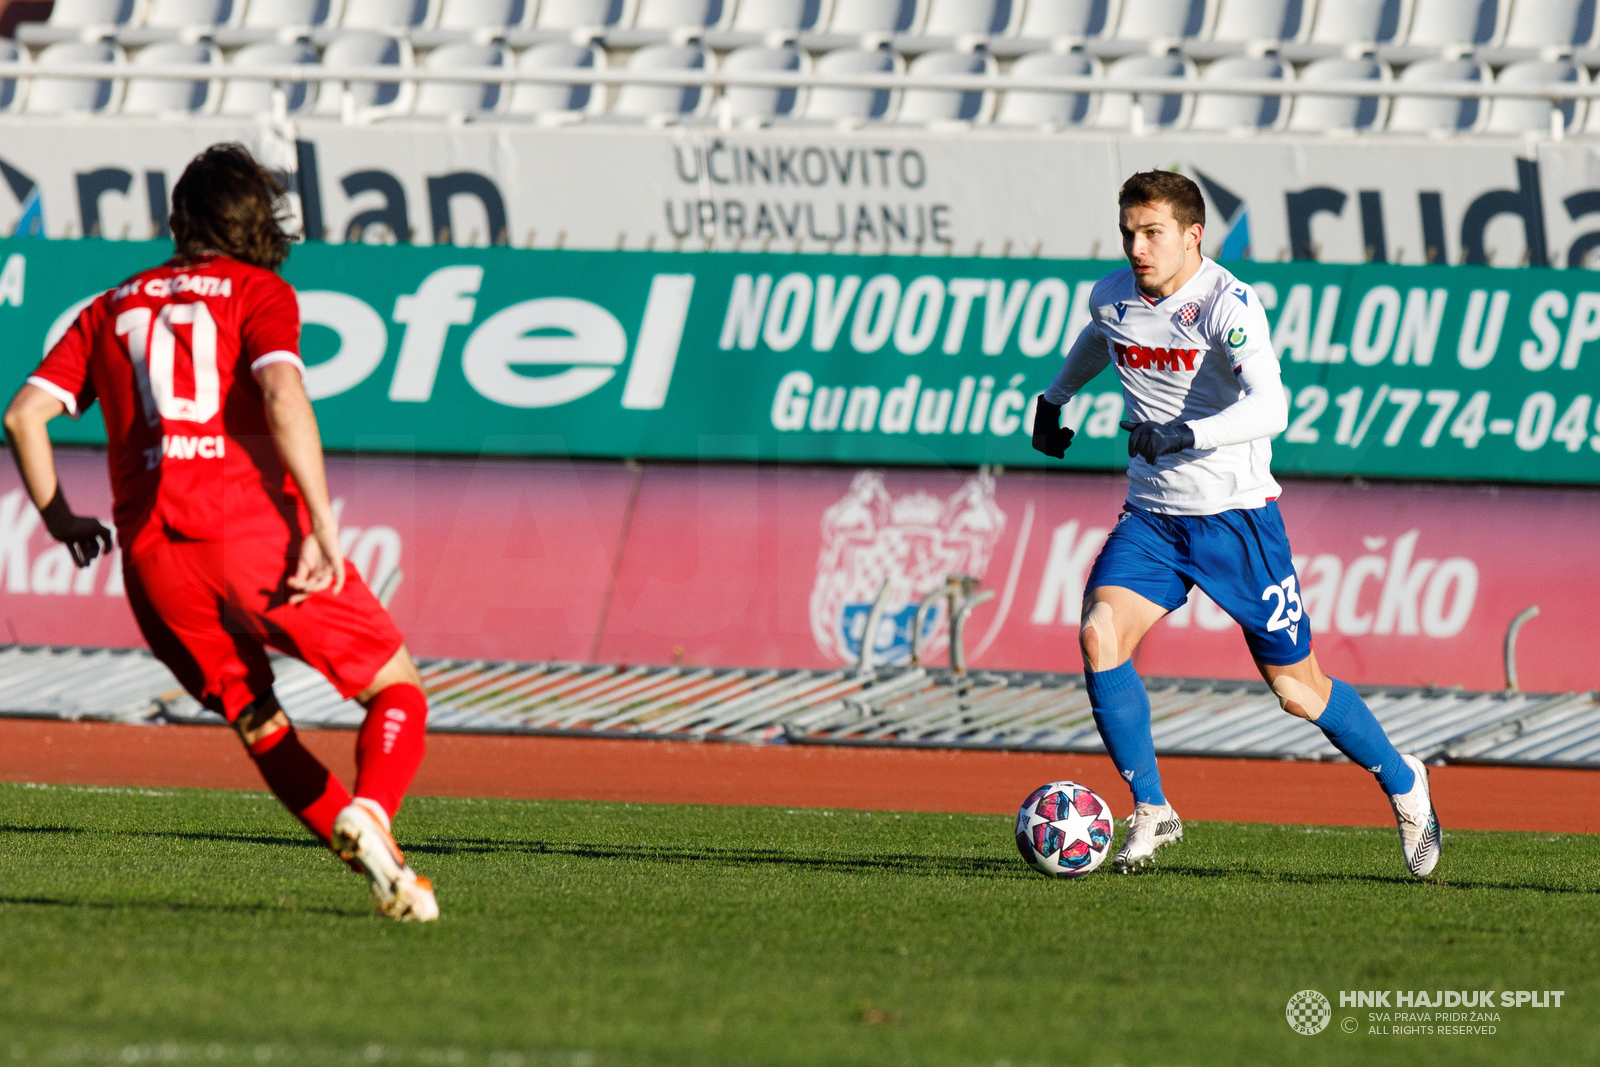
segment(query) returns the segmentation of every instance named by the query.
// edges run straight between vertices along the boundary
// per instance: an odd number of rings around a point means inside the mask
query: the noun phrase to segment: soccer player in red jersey
[[[241,145],[216,145],[192,160],[174,189],[170,222],[177,253],[169,262],[138,274],[92,301],[13,398],[3,420],[24,482],[51,535],[66,544],[80,567],[112,547],[110,532],[95,519],[72,513],[57,479],[46,423],[63,412],[76,419],[98,399],[106,427],[114,514],[130,606],[151,649],[197,700],[233,725],[275,796],[348,864],[368,875],[379,910],[393,918],[427,921],[439,915],[431,884],[409,868],[390,834],[390,822],[424,755],[427,704],[419,675],[391,618],[356,572],[347,570],[328,493],[318,426],[302,381],[297,297],[276,271],[287,256],[289,239],[281,229],[283,190]],[[368,709],[358,736],[355,798],[301,743],[273,693],[267,646],[300,658]]]

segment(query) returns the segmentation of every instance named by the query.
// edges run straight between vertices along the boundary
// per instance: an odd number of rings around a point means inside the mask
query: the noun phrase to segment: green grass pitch
[[[409,802],[397,828],[416,868],[434,878],[445,918],[428,928],[397,925],[373,914],[362,882],[321,851],[266,794],[0,786],[0,1063],[484,1064],[493,1067],[654,1065],[1439,1064],[1572,1064],[1592,1056],[1600,1026],[1600,866],[1592,837],[1447,831],[1440,880],[1424,884],[1405,877],[1393,830],[1200,823],[1147,874],[1050,881],[1020,863],[1006,817],[419,798]],[[1338,1008],[1338,989],[1483,989],[1565,990],[1560,1008],[1499,1008],[1495,1035],[1369,1034],[1368,1012]],[[1333,999],[1333,1025],[1314,1037],[1295,1034],[1284,1018],[1289,996],[1310,987]]]

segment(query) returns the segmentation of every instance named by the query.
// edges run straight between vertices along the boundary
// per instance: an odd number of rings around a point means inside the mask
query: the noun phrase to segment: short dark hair
[[[285,188],[239,143],[223,143],[210,146],[191,161],[174,187],[169,223],[179,259],[194,259],[211,251],[249,264],[275,271],[287,258],[291,239],[281,225],[288,216]]]
[[[1157,203],[1167,204],[1174,218],[1185,229],[1196,224],[1204,226],[1206,220],[1205,205],[1199,188],[1194,181],[1179,173],[1168,171],[1153,170],[1136,173],[1125,181],[1119,193],[1119,208]]]

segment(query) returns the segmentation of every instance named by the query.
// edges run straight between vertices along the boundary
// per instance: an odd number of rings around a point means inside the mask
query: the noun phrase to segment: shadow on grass
[[[300,915],[317,914],[341,918],[362,917],[376,914],[366,909],[305,906],[254,904],[211,904],[145,900],[112,901],[75,899],[59,897],[0,894],[0,906],[11,905],[53,907],[65,909],[91,909],[103,911],[131,910],[205,914],[254,915],[273,913]]]
[[[35,834],[81,834],[89,832],[82,827],[58,826],[31,826],[9,825],[0,824],[0,833]]]
[[[1424,886],[1439,890],[1494,890],[1575,895],[1596,895],[1600,889],[1525,882],[1457,879],[1441,876],[1420,879],[1402,875],[1382,875],[1358,872],[1301,872],[1264,870],[1258,867],[1231,866],[1227,867],[1205,867],[1163,866],[1150,869],[1147,875],[1200,879],[1249,878],[1265,882],[1309,886],[1365,883],[1380,886]]]
[[[172,839],[234,843],[303,848],[323,849],[324,845],[308,835],[250,833],[231,831],[120,830],[59,826],[30,826],[0,825],[0,833],[67,834],[94,834],[114,837]]]

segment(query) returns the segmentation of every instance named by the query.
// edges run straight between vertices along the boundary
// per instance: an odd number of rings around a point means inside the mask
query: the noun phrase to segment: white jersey
[[[1078,338],[1045,398],[1062,405],[1109,362],[1114,364],[1122,386],[1128,420],[1187,423],[1195,432],[1195,448],[1161,457],[1153,464],[1136,455],[1129,460],[1129,504],[1163,514],[1202,515],[1262,507],[1282,492],[1270,473],[1271,438],[1287,424],[1287,405],[1265,313],[1254,291],[1217,263],[1203,258],[1200,269],[1178,291],[1159,301],[1142,294],[1130,268],[1111,273],[1096,284],[1090,300],[1092,321]]]

